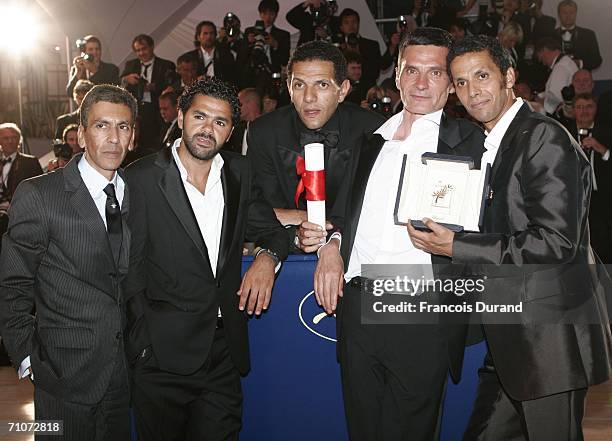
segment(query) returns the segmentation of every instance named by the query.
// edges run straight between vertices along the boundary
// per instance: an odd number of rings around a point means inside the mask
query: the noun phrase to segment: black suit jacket
[[[361,82],[368,88],[376,84],[376,82],[380,73],[381,63],[381,59],[382,59],[378,42],[373,40],[362,37],[359,37],[359,52],[362,58],[362,75]]]
[[[523,42],[529,44],[536,44],[542,37],[553,37],[556,35],[555,30],[556,20],[552,16],[542,15],[540,17],[536,18],[532,27],[531,22],[532,16],[528,13],[519,13],[520,18],[519,23],[521,25],[524,35]]]
[[[18,186],[23,180],[43,174],[43,171],[37,158],[33,156],[24,154],[17,152],[17,155],[10,168],[6,183],[6,195],[9,200],[11,200]]]
[[[78,107],[76,110],[70,113],[64,114],[59,116],[56,121],[56,127],[54,137],[54,139],[62,139],[63,131],[68,125],[73,124],[79,124],[79,112]]]
[[[495,295],[495,300],[501,304],[534,303],[534,305],[553,305],[561,309],[577,302],[586,306],[577,317],[578,324],[558,325],[494,325],[483,312],[484,331],[497,373],[506,393],[515,400],[529,400],[606,381],[610,376],[611,337],[604,299],[594,293],[598,282],[594,275],[593,256],[590,248],[587,217],[592,175],[588,162],[578,145],[556,121],[534,112],[525,103],[505,133],[492,168],[491,183],[493,198],[486,210],[482,233],[457,233],[453,243],[453,262],[467,264],[475,274],[487,276],[484,295]],[[603,324],[596,325],[582,317],[583,312],[591,320],[593,316],[601,317]]]
[[[171,147],[178,138],[181,138],[182,134],[182,130],[178,125],[178,121],[174,120],[170,126],[165,126],[161,134],[160,135],[162,139],[162,143],[161,148]]]
[[[151,97],[152,103],[158,110],[158,100],[161,93],[169,83],[172,78],[171,76],[176,70],[175,64],[171,61],[155,56],[151,78],[151,83],[155,85],[154,89],[151,92]],[[141,71],[141,63],[139,59],[127,60],[123,71],[121,74],[121,78],[132,73],[136,73],[140,75]],[[143,90],[137,86],[126,84],[123,86],[140,102],[142,99],[142,94]]]
[[[191,374],[203,365],[208,356],[214,335],[219,306],[223,315],[225,332],[233,362],[243,375],[249,370],[249,357],[246,314],[238,310],[237,290],[240,286],[243,242],[247,232],[259,246],[273,250],[283,259],[288,255],[285,234],[271,208],[252,194],[250,169],[247,159],[229,152],[220,152],[224,162],[221,176],[225,203],[216,278],[213,274],[207,250],[170,148],[135,163],[127,169],[128,183],[133,193],[138,195],[131,208],[129,224],[133,230],[130,271],[127,282],[128,308],[131,313],[129,338],[127,343],[128,357],[131,361],[146,347],[151,346],[160,370],[181,374]]]
[[[333,216],[333,221],[337,231],[342,233],[341,253],[345,267],[345,272],[347,271],[361,214],[366,189],[370,174],[382,147],[385,141],[379,134],[370,136],[368,141],[361,149],[357,150],[350,169],[350,177],[344,182],[350,187],[348,201],[343,211],[336,211]],[[439,139],[436,152],[443,154],[466,156],[473,158],[476,169],[480,167],[480,161],[484,148],[484,134],[480,128],[467,120],[455,119],[443,114],[440,123]],[[456,326],[446,329],[444,336],[448,350],[450,371],[454,380],[459,381],[461,373],[465,343],[468,329],[462,326]],[[450,259],[439,256],[432,256],[432,263],[437,274],[449,267]]]
[[[119,70],[117,66],[111,63],[106,63],[101,61],[97,72],[88,79],[96,85],[101,84],[109,84],[120,85]],[[67,95],[72,99],[74,87],[79,79],[77,77],[77,70],[73,67],[71,71],[66,89]]]
[[[127,272],[130,235],[127,225],[123,220],[123,237],[119,262],[115,263],[104,223],[78,169],[78,163],[84,157],[79,153],[64,168],[21,183],[13,199],[9,212],[9,229],[3,240],[0,270],[0,289],[2,337],[16,369],[25,357],[30,356],[35,385],[65,401],[89,404],[98,403],[108,388],[116,359],[123,354],[124,307],[120,282]],[[121,208],[123,219],[128,215],[129,195],[127,187]],[[31,315],[34,307],[37,315]]]
[[[216,43],[213,60],[215,76],[216,77],[230,83],[236,84],[239,75],[234,57],[226,44]],[[200,47],[197,48],[182,55],[189,57],[197,62],[197,76],[205,75],[205,68],[203,56]]]
[[[573,50],[571,54],[575,58],[583,61],[583,67],[588,70],[592,70],[597,68],[602,64],[602,59],[596,35],[594,31],[589,29],[576,26],[572,38],[573,46]],[[556,28],[556,36],[561,40],[561,28]]]

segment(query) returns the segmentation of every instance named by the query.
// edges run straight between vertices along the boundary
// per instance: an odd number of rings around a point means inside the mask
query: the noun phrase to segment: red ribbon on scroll
[[[323,201],[326,199],[325,188],[325,170],[311,171],[305,169],[305,159],[299,155],[296,162],[296,170],[299,177],[300,175],[300,180],[297,187],[295,195],[295,202],[297,208],[298,206],[299,199],[304,190],[306,191],[305,197],[307,201]]]

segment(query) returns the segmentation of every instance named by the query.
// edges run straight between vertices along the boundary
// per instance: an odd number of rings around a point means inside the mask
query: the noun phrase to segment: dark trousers
[[[136,424],[139,441],[169,441],[173,440],[224,441],[237,440],[241,427],[242,405],[242,396],[240,376],[230,357],[229,351],[223,330],[217,329],[209,356],[203,366],[192,375],[181,375],[158,370],[154,352],[137,362],[133,369],[132,388],[132,402],[136,417]]]
[[[115,362],[114,370],[108,389],[100,402],[94,405],[87,405],[68,402],[54,396],[35,384],[34,394],[35,416],[36,420],[63,420],[63,436],[49,435],[35,435],[36,441],[130,441],[129,390],[129,386],[127,369],[122,346]]]
[[[440,337],[438,327],[434,325],[361,325],[360,306],[360,289],[347,285],[341,303],[339,314],[338,356],[340,361],[344,402],[350,441],[430,441],[438,439],[442,405],[448,370],[448,360],[445,346]]]
[[[587,389],[582,389],[565,392],[528,401],[517,401],[510,398],[503,389],[498,377],[491,357],[488,352],[483,366],[479,371],[479,383],[476,401],[463,440],[470,441],[583,441],[582,424],[584,405]]]

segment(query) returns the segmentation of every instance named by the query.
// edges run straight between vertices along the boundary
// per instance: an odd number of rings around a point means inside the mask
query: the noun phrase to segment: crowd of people
[[[595,97],[592,71],[602,63],[594,31],[576,26],[578,6],[573,0],[558,2],[559,27],[541,12],[542,1],[481,1],[477,20],[463,18],[477,2],[415,1],[412,14],[400,17],[386,49],[359,34],[360,15],[349,7],[338,13],[335,1],[307,0],[286,12],[287,21],[300,32],[298,47],[291,53],[288,32],[274,27],[280,9],[277,0],[260,0],[259,22],[243,31],[238,16],[227,13],[221,27],[206,19],[195,27],[196,48],[171,61],[156,57],[154,39],[142,33],[131,41],[135,57],[122,69],[101,60],[101,40],[91,35],[82,40],[82,54],[74,59],[66,91],[79,109],[57,118],[55,157],[44,174],[36,158],[20,153],[21,131],[14,123],[0,123],[3,237],[0,261],[0,333],[19,378],[34,381],[36,420],[64,420],[64,439],[129,439],[131,406],[139,440],[239,439],[242,408],[240,377],[250,371],[246,316],[262,314],[269,305],[275,276],[289,252],[317,252],[314,295],[327,314],[338,314],[338,351],[348,432],[351,440],[435,440],[440,430],[440,414],[448,373],[458,382],[469,328],[467,322],[396,326],[363,325],[360,299],[371,283],[363,265],[410,264],[427,266],[440,278],[453,262],[466,277],[483,277],[490,294],[558,305],[589,305],[574,312],[577,321],[554,326],[483,323],[478,337],[488,343],[477,398],[463,439],[493,441],[510,438],[537,441],[581,441],[583,408],[588,387],[610,379],[612,345],[603,272],[587,264],[612,259],[612,225],[609,214],[612,92]],[[476,168],[491,166],[491,182],[480,232],[456,232],[426,218],[422,230],[396,224],[394,210],[403,156],[418,161],[427,152],[469,158]],[[309,222],[304,188],[316,178],[304,168],[304,145],[322,143],[325,168],[324,197],[328,222],[324,227]],[[489,270],[503,264],[519,267],[545,263],[545,269],[510,277]],[[254,261],[244,276],[240,274],[244,242],[254,242]]]

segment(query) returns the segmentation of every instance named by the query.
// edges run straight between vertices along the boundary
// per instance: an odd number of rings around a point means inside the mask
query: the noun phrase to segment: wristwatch
[[[262,253],[264,253],[268,255],[275,261],[275,265],[278,265],[280,262],[280,258],[277,253],[269,249],[265,248],[259,248],[255,253],[255,259]]]

